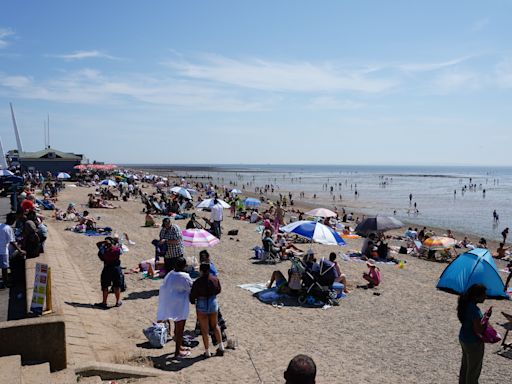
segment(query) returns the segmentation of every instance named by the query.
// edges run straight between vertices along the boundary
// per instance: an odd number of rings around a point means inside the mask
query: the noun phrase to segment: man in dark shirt
[[[104,265],[101,275],[101,285],[103,297],[103,302],[94,305],[104,309],[108,308],[107,301],[109,288],[112,284],[116,300],[115,307],[119,307],[123,304],[120,298],[120,294],[122,282],[123,279],[120,259],[121,251],[119,247],[115,245],[115,240],[110,237],[106,237],[104,241],[101,241],[96,244],[99,250],[98,253],[99,258],[103,261]]]

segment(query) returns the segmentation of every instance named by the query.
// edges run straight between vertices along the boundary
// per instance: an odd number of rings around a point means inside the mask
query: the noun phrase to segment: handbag
[[[490,325],[489,320],[492,313],[492,305],[484,314],[481,320],[481,323],[485,330],[479,335],[480,340],[485,343],[496,343],[502,340],[502,336]]]

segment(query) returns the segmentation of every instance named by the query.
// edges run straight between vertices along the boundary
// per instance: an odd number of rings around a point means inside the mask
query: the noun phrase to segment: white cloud
[[[438,70],[454,66],[470,59],[473,56],[464,56],[462,57],[453,59],[442,62],[418,63],[402,64],[397,67],[404,72],[426,72]]]
[[[397,79],[371,76],[367,68],[347,68],[331,63],[323,63],[319,64],[307,62],[282,62],[259,59],[238,60],[221,56],[209,55],[203,57],[202,61],[194,63],[186,60],[176,60],[163,63],[185,78],[215,82],[239,87],[262,91],[285,92],[327,92],[350,91],[366,93],[377,93],[389,90],[397,85]]]
[[[173,106],[188,109],[234,111],[259,110],[266,108],[264,104],[246,97],[242,97],[231,91],[173,79],[145,76],[134,74],[118,77],[105,75],[96,70],[88,69],[78,71],[68,72],[57,78],[43,81],[20,75],[13,76],[0,73],[0,95],[30,99],[42,100],[66,103],[91,104],[102,105],[144,103],[160,106]]]
[[[0,28],[0,49],[3,48],[7,47],[9,44],[8,38],[14,35],[14,33],[11,29],[7,28]]]
[[[76,51],[72,53],[66,54],[51,55],[47,55],[47,57],[51,57],[63,59],[69,61],[81,60],[85,59],[96,58],[114,60],[119,60],[119,58],[112,56],[97,50],[93,50],[89,51]]]

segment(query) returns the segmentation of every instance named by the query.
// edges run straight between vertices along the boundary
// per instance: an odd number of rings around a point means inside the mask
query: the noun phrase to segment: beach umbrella
[[[315,208],[317,209],[313,209],[305,213],[307,215],[317,217],[336,217],[337,215],[336,213],[328,209],[324,208]]]
[[[304,220],[291,223],[279,229],[282,231],[288,233],[292,233],[321,244],[332,245],[345,245],[345,241],[331,228],[323,224],[313,221],[306,221]]]
[[[369,217],[364,220],[355,227],[355,232],[359,234],[366,235],[370,233],[380,232],[384,232],[389,230],[396,229],[403,227],[404,225],[402,222],[393,217],[385,216],[377,216],[375,217]]]
[[[433,236],[428,238],[423,242],[423,247],[430,251],[442,250],[454,247],[456,243],[457,243],[455,239],[447,237],[437,236]]]
[[[154,187],[161,188],[164,186],[165,186],[165,182],[161,181],[156,182],[154,185],[156,186]]]
[[[187,229],[182,231],[183,245],[187,247],[211,247],[219,243],[221,241],[210,233],[203,229]]]
[[[233,189],[229,192],[232,194],[241,194],[242,192],[242,191],[237,189]]]
[[[57,178],[60,179],[68,179],[72,177],[67,173],[63,172],[59,172],[61,173],[58,173]]]
[[[192,188],[186,188],[186,189],[190,194],[191,195],[195,195],[197,194],[197,190],[196,190]]]
[[[487,297],[493,299],[507,299],[509,298],[504,289],[504,284],[500,276],[491,254],[487,249],[476,248],[460,255],[447,266],[441,275],[436,288],[450,293],[461,295],[465,293],[473,284],[483,284],[487,289]]]
[[[196,208],[210,208],[215,204],[213,203],[214,199],[212,198],[210,199],[208,199],[204,200],[197,205]],[[224,201],[220,199],[217,199],[218,201],[222,206],[224,209],[230,208],[230,205]]]
[[[246,198],[243,202],[244,206],[250,208],[257,208],[261,205],[261,201],[259,199],[253,198]]]
[[[100,185],[111,186],[115,186],[118,184],[113,180],[109,179],[105,179],[100,182]]]
[[[192,197],[188,190],[185,188],[177,186],[170,188],[170,191],[178,195],[180,195],[187,199],[192,199]]]
[[[5,169],[0,169],[0,176],[12,176],[15,174],[10,171]]]

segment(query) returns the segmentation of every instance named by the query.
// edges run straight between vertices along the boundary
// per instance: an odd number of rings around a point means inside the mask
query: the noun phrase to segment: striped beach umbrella
[[[113,180],[109,179],[105,179],[100,182],[100,185],[111,186],[115,186],[118,184]]]
[[[430,237],[423,242],[423,247],[430,251],[441,250],[442,250],[454,247],[456,243],[456,240],[452,238],[446,237],[436,236],[432,236],[434,237]]]
[[[220,240],[205,230],[203,229],[187,229],[182,231],[183,243],[184,247],[211,247],[219,243]]]
[[[313,221],[303,221],[305,220],[291,223],[279,229],[282,231],[288,233],[292,233],[321,244],[332,245],[338,245],[342,246],[346,244],[339,234],[337,233],[331,228],[323,224]]]

